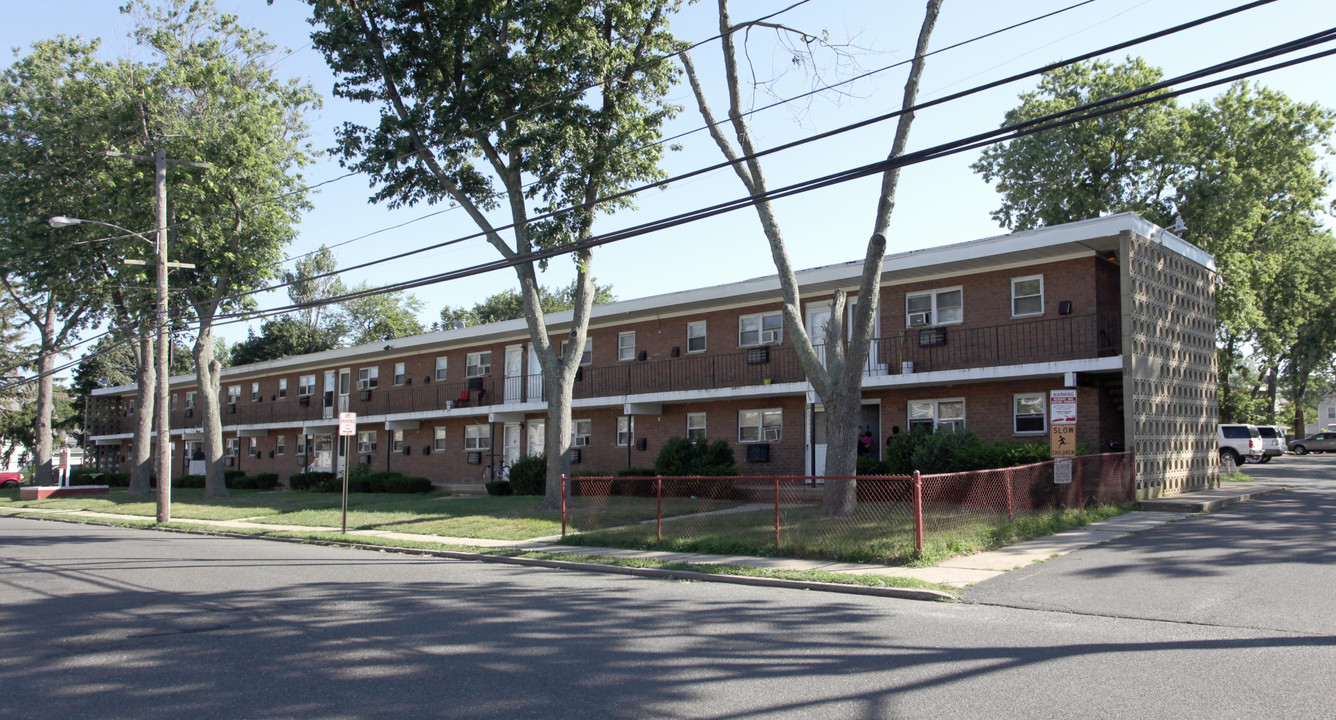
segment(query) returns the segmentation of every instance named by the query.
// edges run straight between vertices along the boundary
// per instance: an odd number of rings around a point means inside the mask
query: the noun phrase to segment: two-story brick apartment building
[[[885,257],[874,343],[866,372],[862,423],[877,439],[877,453],[894,428],[970,428],[987,440],[1045,440],[1049,390],[1074,387],[1078,394],[1078,441],[1088,453],[1124,446],[1134,451],[1139,492],[1147,496],[1204,486],[1215,479],[1216,385],[1213,298],[1216,275],[1211,256],[1137,216],[1125,214]],[[225,369],[221,391],[227,466],[248,471],[290,473],[335,467],[337,413],[356,411],[359,425],[353,461],[446,482],[480,481],[483,464],[544,450],[544,384],[522,319],[447,331]],[[821,475],[825,461],[823,409],[801,371],[780,319],[779,284],[774,275],[722,285],[596,306],[574,391],[574,468],[583,472],[651,465],[664,441],[675,436],[722,438],[733,444],[744,475]],[[100,465],[114,468],[130,455],[133,386],[98,390],[91,420]],[[857,291],[860,262],[809,269],[798,274],[808,328],[827,320],[834,290]],[[171,380],[175,472],[186,473],[201,438],[192,376]],[[567,336],[570,315],[559,313],[548,319],[554,339]]]

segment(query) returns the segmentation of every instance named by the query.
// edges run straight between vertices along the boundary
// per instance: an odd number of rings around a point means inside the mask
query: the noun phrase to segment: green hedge
[[[499,494],[534,495],[544,495],[546,487],[546,458],[544,454],[523,456],[510,466],[508,477],[512,492],[504,492]]]
[[[653,475],[684,477],[691,476],[737,476],[738,472],[732,447],[724,440],[710,441],[706,439],[691,440],[679,437],[669,439],[661,449],[654,463]]]
[[[320,486],[327,482],[333,482],[336,478],[335,474],[331,472],[317,472],[295,473],[289,479],[289,486],[293,490],[321,491]]]
[[[515,495],[516,493],[512,482],[504,480],[498,480],[485,483],[485,487],[488,495],[495,496],[506,496]]]
[[[910,475],[915,469],[924,474],[947,473],[1010,467],[1051,460],[1048,444],[1042,442],[1026,443],[988,443],[983,441],[973,431],[947,432],[936,432],[917,430],[911,433],[903,433],[892,438],[886,448],[886,460],[880,461],[867,457],[858,458],[857,471],[858,475]]]
[[[427,478],[406,476],[391,472],[364,472],[350,474],[348,485],[349,492],[360,493],[427,493],[433,490],[431,481]],[[324,472],[296,473],[288,481],[292,490],[302,490],[314,492],[342,492],[342,482],[333,473]]]

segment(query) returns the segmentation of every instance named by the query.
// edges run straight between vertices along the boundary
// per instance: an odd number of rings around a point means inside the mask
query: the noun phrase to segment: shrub
[[[737,476],[738,472],[732,447],[726,441],[718,440],[711,442],[707,439],[692,440],[675,436],[665,443],[654,463],[654,474],[665,476]]]
[[[663,496],[668,497],[687,497],[704,498],[720,500],[738,500],[745,499],[746,495],[745,491],[735,486],[731,480],[722,478],[706,478],[689,477],[685,478],[673,478],[663,480]],[[651,494],[653,490],[651,485]]]
[[[173,484],[179,488],[184,488],[201,489],[205,487],[205,476],[201,475],[184,475],[174,479]]]
[[[275,473],[262,473],[253,475],[237,477],[229,480],[228,485],[233,488],[238,489],[272,490],[278,485],[278,475]]]
[[[857,458],[856,465],[856,475],[885,475],[890,474],[890,463],[886,461],[881,461],[869,456],[862,456]]]
[[[485,483],[485,487],[488,494],[492,496],[507,496],[515,494],[514,487],[510,481],[502,480],[498,480]]]
[[[657,474],[653,468],[627,467],[616,472],[616,477],[653,477]]]
[[[510,466],[508,478],[514,494],[519,495],[544,495],[546,487],[546,458],[544,454],[523,456]]]
[[[290,487],[294,490],[323,491],[322,485],[334,481],[336,477],[333,472],[318,472],[296,473],[290,477],[289,482]]]
[[[238,478],[245,476],[245,471],[239,470],[224,470],[224,475],[225,485],[229,487],[233,487],[233,481]]]

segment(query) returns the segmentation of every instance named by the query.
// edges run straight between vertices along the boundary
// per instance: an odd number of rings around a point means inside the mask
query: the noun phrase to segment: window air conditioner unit
[[[574,438],[573,445],[577,447],[584,447],[590,444],[590,436],[578,436]]]
[[[910,327],[928,325],[930,322],[930,312],[925,311],[923,312],[910,313],[908,317]]]
[[[637,450],[643,451],[647,450],[647,438],[637,438],[636,441],[636,446]]]
[[[763,428],[763,439],[767,442],[778,442],[780,438],[780,428],[772,428]]]
[[[770,344],[779,343],[781,338],[781,330],[765,330],[761,332],[760,339],[761,343]]]
[[[231,456],[225,457],[225,466],[229,467],[233,467],[236,462],[236,458]]]
[[[359,464],[369,465],[371,462],[371,455],[362,454],[359,458]]]
[[[194,412],[193,408],[188,408],[185,412],[185,418],[189,418],[193,417]]]
[[[401,450],[402,454],[406,456],[411,454],[411,446],[406,445]]]

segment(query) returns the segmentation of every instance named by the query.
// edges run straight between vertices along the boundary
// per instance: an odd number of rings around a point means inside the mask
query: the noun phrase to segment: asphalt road
[[[1045,563],[1040,574],[1014,573],[978,586],[969,597],[996,604],[942,604],[529,568],[280,543],[0,518],[0,718],[355,718],[359,717],[584,718],[1196,717],[1336,717],[1336,643],[1330,614],[1295,599],[1315,597],[1331,559],[1330,507],[1306,510],[1285,497],[1268,513],[1248,507],[1185,521],[1121,541]],[[1269,574],[1274,538],[1215,531],[1283,517],[1296,541],[1283,557],[1294,573]],[[1207,563],[1187,557],[1210,540],[1236,548]],[[1036,586],[1063,595],[1049,610],[1032,608]],[[1230,580],[1268,583],[1225,597]],[[1075,591],[1049,579],[1061,575],[1086,591]],[[1321,478],[1312,481],[1312,499],[1324,498]],[[1266,471],[1310,467],[1275,462]],[[1113,571],[1090,571],[1104,556]]]

